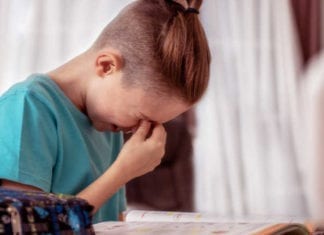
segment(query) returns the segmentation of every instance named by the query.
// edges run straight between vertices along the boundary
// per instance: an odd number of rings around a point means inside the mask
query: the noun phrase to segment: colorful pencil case
[[[34,191],[22,191],[7,189],[0,186],[0,234],[13,234],[17,235],[26,234],[95,234],[92,225],[90,212],[94,208],[84,200],[73,196],[63,195],[58,195],[49,193]]]

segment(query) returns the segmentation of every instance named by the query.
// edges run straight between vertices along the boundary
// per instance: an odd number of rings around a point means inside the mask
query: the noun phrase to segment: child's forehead
[[[184,112],[188,110],[191,106],[188,104],[184,103],[181,99],[177,99],[169,97],[170,98],[162,98],[158,100],[153,98],[152,97],[151,102],[147,102],[139,111],[140,115],[145,119],[151,121],[159,123],[164,123],[174,118]]]

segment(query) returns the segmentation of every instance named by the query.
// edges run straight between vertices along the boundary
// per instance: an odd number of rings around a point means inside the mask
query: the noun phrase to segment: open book
[[[311,234],[312,230],[312,226],[301,220],[296,220],[296,218],[280,218],[272,219],[263,217],[237,218],[232,218],[216,217],[211,215],[199,213],[176,212],[152,211],[134,210],[127,213],[125,220],[125,222],[105,222],[94,224],[94,229],[97,234],[104,234],[123,235],[127,234],[138,235],[154,234],[165,235],[203,235],[207,234],[216,235],[248,235],[252,234],[257,235],[302,235]]]

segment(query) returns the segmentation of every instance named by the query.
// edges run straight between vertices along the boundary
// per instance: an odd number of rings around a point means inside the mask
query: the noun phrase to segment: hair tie
[[[190,8],[188,8],[183,12],[188,13],[192,13],[199,14],[199,11],[197,9],[189,7]]]

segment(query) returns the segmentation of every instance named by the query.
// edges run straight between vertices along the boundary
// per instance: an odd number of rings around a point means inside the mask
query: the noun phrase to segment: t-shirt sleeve
[[[119,192],[119,213],[121,213],[125,211],[126,211],[127,205],[126,197],[126,193],[125,186],[124,186],[119,190],[118,194]]]
[[[52,170],[54,166],[57,153],[57,139],[55,119],[53,113],[41,100],[31,93],[26,91],[21,91],[3,97],[0,101],[0,154],[1,158],[0,171],[0,178],[14,181],[34,186],[40,188],[45,191],[50,191],[52,174]]]
[[[126,186],[124,186],[119,189],[118,194],[119,201],[118,203],[119,213],[126,211],[127,207],[126,189]],[[117,157],[124,143],[124,138],[122,134],[121,133],[118,140],[118,144],[115,145],[118,146],[118,152],[116,154]]]

